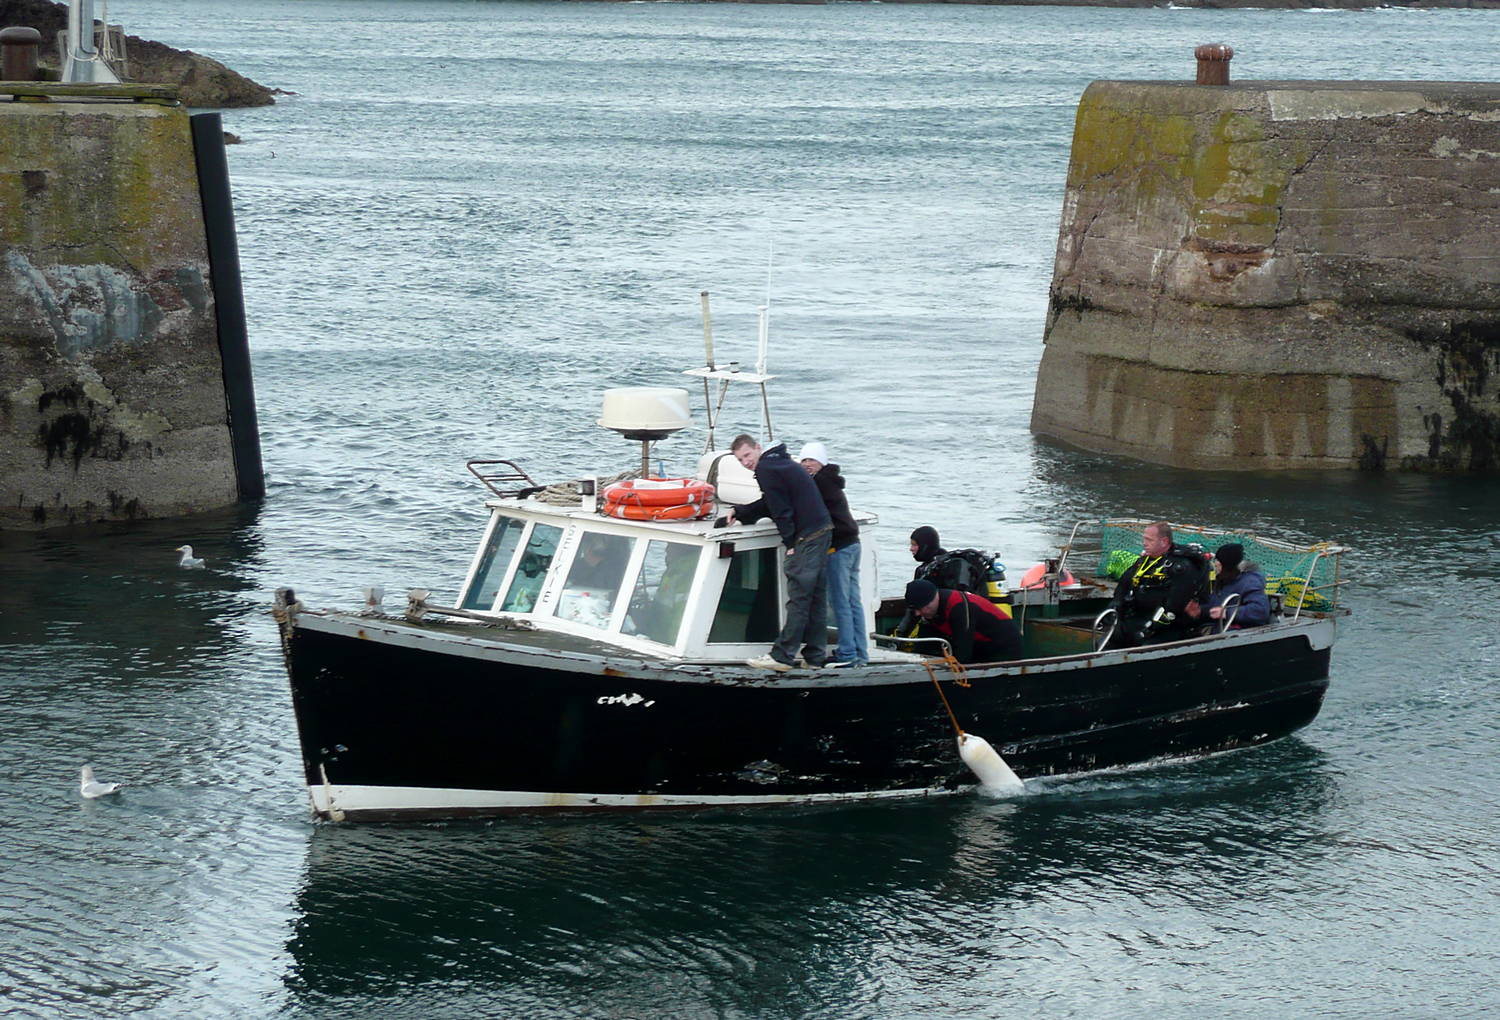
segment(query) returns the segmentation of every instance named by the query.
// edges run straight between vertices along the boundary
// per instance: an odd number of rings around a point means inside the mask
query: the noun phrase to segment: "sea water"
[[[1392,476],[1191,474],[1039,444],[1027,431],[1076,101],[1094,78],[1192,80],[1196,43],[1229,42],[1235,79],[1496,80],[1496,12],[1283,12],[966,6],[139,0],[110,7],[129,32],[209,54],[285,94],[273,108],[225,112],[229,153],[269,494],[262,505],[194,518],[0,540],[0,1016],[823,1017],[1480,1015],[1498,1009],[1500,806],[1495,767],[1500,488],[1491,480]],[[698,293],[710,291],[719,359],[754,363],[756,306],[770,302],[773,430],[778,441],[823,440],[848,477],[852,502],[881,516],[867,534],[897,591],[913,526],[934,524],[949,545],[993,548],[1017,576],[1085,518],[1128,513],[1349,545],[1347,603],[1324,713],[1294,739],[1210,760],[1029,785],[1026,796],[823,809],[352,828],[311,822],[269,600],[285,584],[311,605],[357,605],[364,586],[455,592],[483,522],[482,490],[462,466],[468,457],[510,457],[544,481],[630,466],[638,449],[594,424],[603,387],[671,384],[703,358]],[[692,467],[702,431],[662,441],[654,454],[669,472]],[[721,435],[762,426],[749,388],[731,400]],[[78,797],[79,766],[127,789],[99,802]],[[179,572],[173,548],[187,541],[208,568]]]

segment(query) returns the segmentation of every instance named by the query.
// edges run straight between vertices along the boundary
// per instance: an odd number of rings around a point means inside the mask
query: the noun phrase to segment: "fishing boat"
[[[714,445],[714,427],[731,384],[759,385],[769,434],[762,314],[762,358],[754,372],[708,364],[699,370],[708,417],[708,446],[691,478],[650,478],[650,445],[688,425],[686,389],[635,387],[607,391],[600,424],[642,444],[641,468],[618,480],[590,475],[541,486],[514,460],[472,461],[468,468],[484,487],[489,517],[467,573],[450,600],[416,588],[390,613],[374,598],[351,610],[310,609],[288,588],[277,590],[275,605],[312,809],[323,820],[389,820],[480,816],[522,811],[748,806],[949,795],[973,790],[978,777],[959,748],[969,734],[988,742],[1020,780],[1206,755],[1273,741],[1313,721],[1324,699],[1338,618],[1340,546],[1295,545],[1247,533],[1176,526],[1178,542],[1238,542],[1276,578],[1273,620],[1263,627],[1218,629],[1171,643],[1109,650],[1109,564],[1140,545],[1144,521],[1095,521],[1077,526],[1045,563],[1041,581],[1002,592],[1023,635],[1023,659],[961,666],[942,642],[883,636],[903,606],[881,598],[873,543],[864,542],[861,575],[872,645],[868,666],[769,672],[746,664],[774,642],[784,615],[783,546],[771,521],[722,527],[722,509],[756,497],[754,476]],[[873,513],[854,512],[863,529],[878,523]]]

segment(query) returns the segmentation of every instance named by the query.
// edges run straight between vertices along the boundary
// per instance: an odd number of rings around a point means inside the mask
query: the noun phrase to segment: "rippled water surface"
[[[1038,445],[1026,431],[1075,104],[1095,77],[1189,79],[1196,42],[1231,42],[1236,78],[1495,79],[1496,12],[1238,12],[943,6],[123,0],[109,12],[134,33],[205,52],[290,95],[268,110],[226,112],[230,151],[269,491],[263,506],[197,518],[0,540],[0,1016],[597,1016],[601,1017],[1478,1016],[1497,1008],[1496,606],[1500,606],[1500,487],[1465,479],[1192,475]],[[836,809],[365,828],[313,825],[301,790],[295,732],[268,607],[272,588],[291,583],[311,604],[352,603],[363,584],[455,590],[483,516],[465,457],[515,456],[541,478],[628,465],[632,448],[592,424],[604,386],[667,383],[701,357],[697,292],[712,291],[721,356],[753,361],[754,306],[766,297],[769,251],[777,435],[826,441],[880,524],[869,537],[897,575],[911,526],[932,522],[956,545],[989,545],[1024,567],[1080,517],[1123,512],[1347,542],[1352,583],[1324,713],[1296,738],[1216,760],[1033,785],[1027,796]],[[130,788],[111,801],[81,802],[75,776],[83,761]],[[701,436],[661,443],[667,468],[687,468]],[[175,571],[172,548],[187,540],[210,563],[204,572]],[[745,400],[731,427],[755,425],[756,407]]]

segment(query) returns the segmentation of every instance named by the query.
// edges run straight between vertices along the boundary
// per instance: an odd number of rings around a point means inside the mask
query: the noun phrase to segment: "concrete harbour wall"
[[[97,521],[183,514],[232,504],[240,498],[231,439],[215,301],[189,115],[158,87],[152,101],[65,96],[11,98],[0,85],[0,528],[40,528]]]
[[[1144,82],[1095,82],[1086,90],[1078,110],[1032,422],[1032,431],[1090,449],[1192,468],[1251,469],[1343,468],[1466,471],[1500,470],[1500,85],[1455,83],[1246,82],[1223,86]]]

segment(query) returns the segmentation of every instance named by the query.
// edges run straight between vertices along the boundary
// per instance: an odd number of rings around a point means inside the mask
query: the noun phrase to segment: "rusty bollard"
[[[1233,55],[1233,49],[1224,43],[1198,45],[1195,51],[1197,62],[1197,72],[1196,83],[1200,85],[1229,85],[1229,65]]]
[[[38,49],[42,37],[38,30],[28,27],[8,27],[0,31],[0,80],[11,81],[32,81],[37,79]]]

